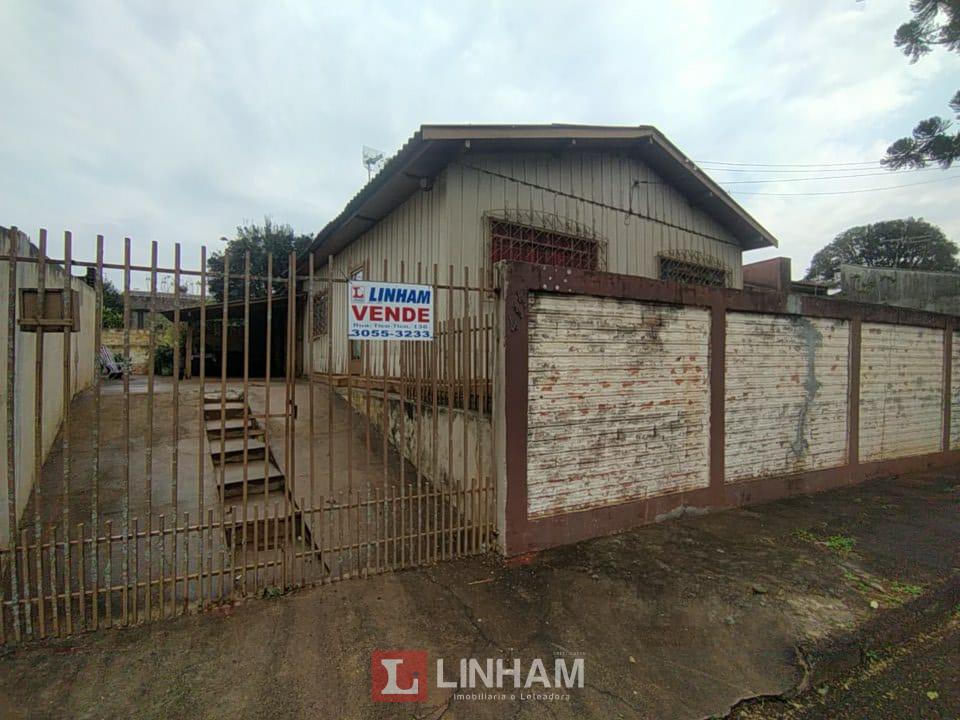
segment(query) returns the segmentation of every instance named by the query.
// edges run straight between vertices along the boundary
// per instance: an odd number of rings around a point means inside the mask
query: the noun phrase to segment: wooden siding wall
[[[942,436],[943,350],[943,330],[875,323],[864,323],[862,328],[860,390],[860,461],[880,460],[939,451]]]
[[[388,280],[398,281],[401,261],[405,264],[407,282],[416,282],[417,263],[423,263],[423,282],[431,282],[433,263],[439,266],[439,283],[448,283],[451,264],[455,286],[463,283],[466,266],[470,284],[477,286],[482,270],[489,267],[489,243],[486,217],[492,213],[548,213],[576,221],[604,241],[607,271],[654,278],[658,275],[657,254],[668,251],[695,251],[713,258],[729,268],[730,287],[742,288],[741,249],[729,233],[644,164],[628,156],[568,151],[559,156],[544,154],[466,154],[436,177],[432,190],[417,192],[334,258],[335,276],[343,277],[356,267],[365,263],[368,279],[383,279],[383,262],[388,261]],[[334,293],[334,372],[345,372],[347,362],[345,288],[340,285]],[[312,342],[314,370],[326,373],[326,337]],[[493,300],[488,297],[480,308],[475,300],[466,311],[471,317],[493,312]],[[326,256],[316,256],[317,289],[324,289]],[[453,293],[450,314],[460,318],[464,313],[462,295]],[[437,319],[448,316],[447,293],[438,293]],[[305,332],[310,329],[304,316]],[[642,219],[641,214],[657,220]]]
[[[542,517],[704,487],[709,485],[709,425],[708,348],[710,320],[707,310],[641,303],[624,300],[532,294],[530,311],[529,408],[527,459],[529,516]]]
[[[847,461],[849,321],[837,319],[731,312],[726,316],[725,481],[734,482],[839,466]]]
[[[697,251],[719,260],[730,269],[730,287],[742,288],[741,250],[733,237],[701,210],[694,208],[680,193],[640,161],[624,156],[570,151],[558,157],[552,155],[518,154],[465,156],[448,168],[449,227],[453,236],[461,239],[464,262],[476,262],[487,255],[485,213],[518,210],[553,214],[576,221],[602,238],[606,244],[606,272],[658,278],[657,254],[666,251]],[[646,215],[662,222],[644,219],[637,215]]]
[[[340,253],[334,256],[333,277],[345,278],[358,267],[364,267],[366,279],[399,282],[401,262],[404,266],[406,282],[417,282],[417,262],[423,263],[421,270],[423,284],[432,284],[433,263],[438,263],[441,283],[447,283],[450,263],[455,263],[455,282],[459,281],[463,273],[448,242],[445,199],[446,191],[445,177],[441,174],[430,191],[418,191]],[[334,283],[332,308],[333,356],[333,373],[347,372],[349,348],[347,340],[347,286],[343,283]],[[314,337],[312,366],[316,372],[327,372],[327,336]],[[327,290],[327,259],[315,256],[315,288],[319,293]],[[435,314],[439,318],[446,318],[446,292],[436,294]],[[378,353],[374,353],[372,372],[382,373]],[[387,277],[383,277],[385,259],[387,264]],[[308,329],[309,316],[303,319]],[[312,329],[307,337],[313,337]],[[310,367],[308,356],[306,367]]]

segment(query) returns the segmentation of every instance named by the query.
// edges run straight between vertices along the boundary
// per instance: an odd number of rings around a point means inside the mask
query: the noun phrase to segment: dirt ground
[[[644,718],[775,717],[958,717],[959,700],[957,613],[960,609],[960,467],[699,517],[687,517],[504,564],[495,558],[478,558],[323,587],[131,630],[113,631],[11,651],[0,662],[0,717],[288,718]],[[583,657],[585,686],[564,692],[555,700],[468,700],[436,687],[433,662],[444,657],[448,668],[462,657],[551,660],[559,652]],[[371,651],[398,648],[428,651],[429,698],[422,704],[373,703],[370,696]]]

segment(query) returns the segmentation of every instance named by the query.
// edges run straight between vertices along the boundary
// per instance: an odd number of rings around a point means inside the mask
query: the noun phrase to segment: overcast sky
[[[106,234],[108,259],[120,260],[123,235],[134,239],[135,260],[149,260],[149,240],[158,240],[168,262],[174,240],[183,243],[184,264],[198,268],[200,244],[213,248],[242,221],[270,216],[311,234],[323,226],[366,181],[360,146],[369,145],[393,154],[422,122],[654,124],[695,160],[758,163],[827,163],[877,161],[891,141],[909,132],[917,120],[936,114],[950,117],[947,101],[960,86],[960,59],[941,50],[913,65],[891,43],[896,27],[909,17],[908,0],[808,2],[512,2],[360,3],[213,1],[4,0],[0,5],[3,46],[0,67],[0,225],[18,225],[36,239],[36,228],[47,227],[58,249],[63,229],[74,231],[76,255],[92,259],[95,233]],[[845,195],[790,196],[735,195],[781,242],[780,250],[747,253],[745,261],[781,254],[793,257],[795,277],[803,273],[813,252],[850,225],[911,215],[925,217],[960,242],[960,168],[844,179],[728,186],[745,192],[828,192],[922,183],[901,189]],[[755,175],[710,170],[718,181],[802,177],[781,172]]]

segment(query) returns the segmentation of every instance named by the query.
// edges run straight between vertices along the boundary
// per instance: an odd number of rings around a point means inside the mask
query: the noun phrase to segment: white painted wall
[[[529,382],[527,460],[528,511],[531,519],[636,500],[709,486],[709,397],[708,346],[710,335],[710,318],[708,310],[613,299],[538,294],[533,294],[529,317]]]
[[[27,502],[35,477],[35,392],[38,381],[36,374],[36,333],[22,332],[16,329],[15,387],[15,416],[14,423],[16,470],[16,508],[19,519]],[[44,336],[43,372],[39,382],[43,387],[42,438],[42,455],[46,458],[55,440],[63,418],[63,334],[47,332]],[[96,293],[80,279],[73,278],[71,285],[78,292],[81,330],[71,335],[71,391],[73,395],[92,385],[96,366],[94,342],[96,307]],[[7,350],[10,341],[8,335],[8,290],[9,286],[8,237],[5,231],[0,238],[0,348],[4,348],[0,356],[0,435],[5,451],[8,419],[6,415],[8,366]],[[0,545],[6,546],[9,540],[7,457],[5,452],[0,461]],[[30,262],[17,263],[17,288],[37,287],[37,264]],[[65,274],[58,268],[47,265],[46,286],[50,288],[63,288]],[[37,252],[22,235],[18,252],[22,257]],[[17,320],[20,315],[19,300],[16,309]]]
[[[860,431],[859,452],[861,461],[883,460],[940,451],[942,437],[943,347],[943,330],[936,329],[873,323],[862,323],[860,389]]]
[[[725,428],[725,480],[734,482],[839,466],[847,462],[847,445],[849,321],[822,318],[731,312],[726,315]]]

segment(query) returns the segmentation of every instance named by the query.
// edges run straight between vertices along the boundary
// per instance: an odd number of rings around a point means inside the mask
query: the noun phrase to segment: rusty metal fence
[[[123,241],[123,262],[105,262],[103,235],[97,237],[94,261],[74,258],[72,234],[65,233],[61,257],[50,257],[46,231],[40,231],[36,252],[18,253],[14,241],[0,263],[7,276],[8,374],[5,391],[8,538],[0,551],[0,644],[72,635],[82,631],[154,621],[256,594],[280,594],[291,589],[372,575],[486,551],[495,541],[492,396],[494,344],[491,273],[484,271],[476,282],[448,267],[447,282],[439,283],[437,267],[428,275],[444,325],[435,342],[364,342],[360,362],[338,369],[333,359],[353,351],[333,331],[315,337],[314,307],[327,313],[326,329],[345,308],[347,278],[331,259],[315,271],[313,259],[298,271],[295,257],[267,258],[265,270],[253,270],[250,253],[225,259],[213,273],[204,247],[195,268],[182,266],[180,244],[173,248],[173,266],[160,266],[157,242],[150,243],[150,264],[134,263],[130,238]],[[55,266],[66,280],[82,267],[95,291],[93,385],[73,394],[70,329],[51,316],[49,270]],[[137,276],[145,279],[149,292],[149,355],[144,376],[131,374],[131,287]],[[114,362],[100,343],[106,315],[105,280],[113,277],[121,292],[123,349]],[[62,337],[62,387],[44,387],[45,341],[53,332]],[[63,393],[62,419],[56,441],[44,452],[44,393]],[[17,453],[25,433],[34,433],[31,487],[17,483],[27,461]],[[173,306],[160,313],[155,300],[163,277],[172,279]],[[29,343],[36,350],[33,374],[17,373],[19,355]],[[201,301],[188,307],[181,302],[183,282],[197,283]],[[36,288],[18,287],[19,268],[36,267]],[[403,280],[406,269],[384,265],[382,279]],[[71,293],[63,293],[62,316],[72,316]],[[15,421],[25,409],[32,412],[32,427]],[[222,289],[223,301],[211,295],[212,286]],[[24,289],[36,302],[21,301]],[[17,407],[28,397],[33,408]]]

